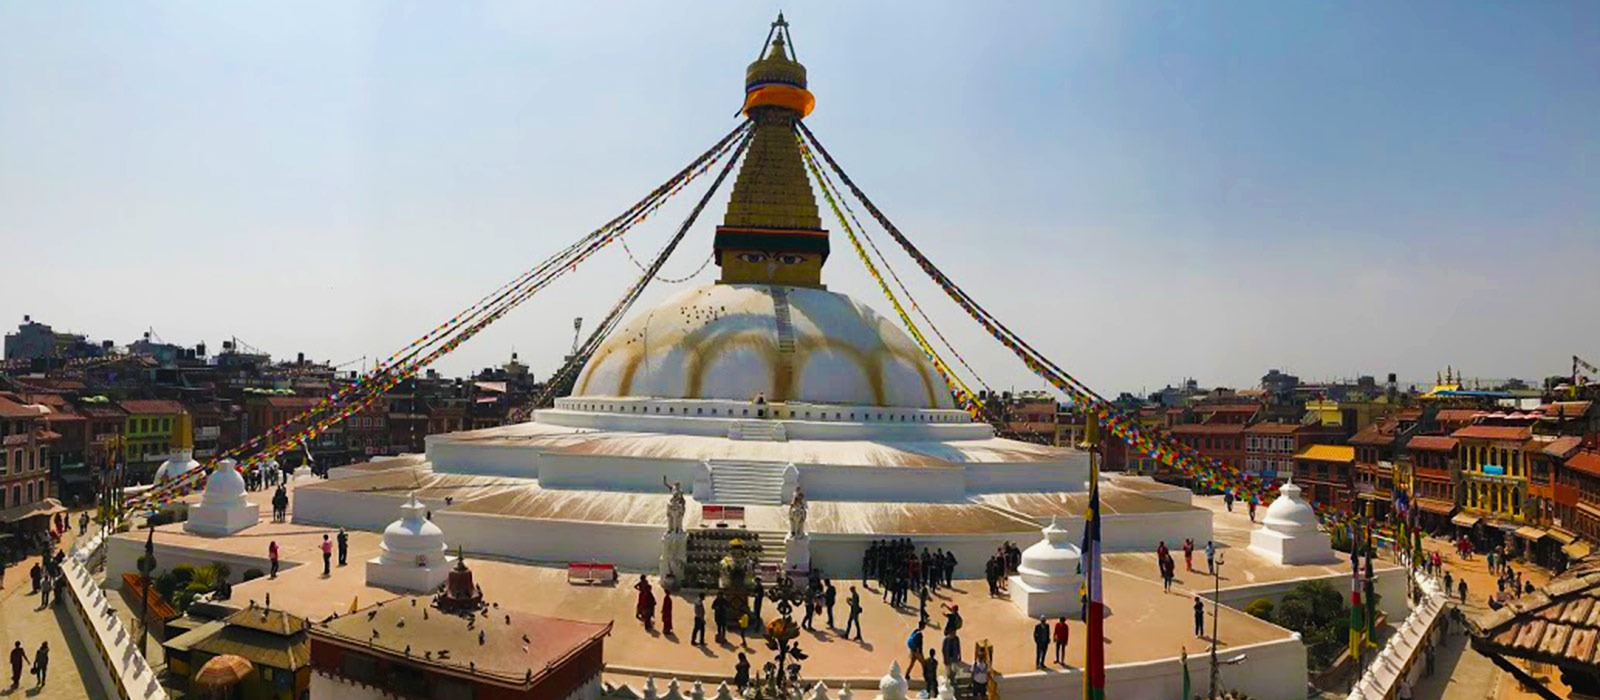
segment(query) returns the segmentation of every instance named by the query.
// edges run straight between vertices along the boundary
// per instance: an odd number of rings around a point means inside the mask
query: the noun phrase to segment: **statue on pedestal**
[[[681,488],[681,482],[673,482],[669,483],[663,474],[663,485],[670,489],[671,495],[667,508],[667,533],[672,534],[685,532],[683,525],[686,512],[686,499]]]
[[[803,490],[797,486],[789,508],[790,531],[789,536],[793,539],[806,539],[806,525],[808,510]]]

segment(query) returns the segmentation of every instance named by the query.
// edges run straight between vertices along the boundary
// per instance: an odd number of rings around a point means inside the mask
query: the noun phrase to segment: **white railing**
[[[1355,685],[1347,700],[1387,700],[1395,697],[1402,680],[1414,682],[1418,674],[1417,661],[1436,635],[1435,631],[1439,622],[1448,611],[1448,596],[1439,580],[1415,570],[1412,574],[1415,583],[1422,592],[1421,601],[1397,628]]]
[[[159,682],[155,672],[138,649],[138,641],[126,628],[102,589],[97,585],[90,570],[93,561],[104,554],[108,528],[103,528],[89,540],[76,542],[61,565],[67,583],[64,604],[68,604],[75,628],[85,647],[91,651],[91,660],[99,680],[107,694],[120,700],[165,700],[169,697]]]

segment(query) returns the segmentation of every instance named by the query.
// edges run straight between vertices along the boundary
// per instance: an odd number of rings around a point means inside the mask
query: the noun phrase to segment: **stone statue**
[[[672,534],[685,532],[683,525],[686,512],[686,499],[681,488],[681,482],[673,482],[669,484],[665,476],[663,476],[663,485],[668,487],[672,493],[667,509],[667,533]]]
[[[789,508],[790,534],[792,538],[798,539],[806,537],[806,525],[808,508],[803,491],[797,486]]]

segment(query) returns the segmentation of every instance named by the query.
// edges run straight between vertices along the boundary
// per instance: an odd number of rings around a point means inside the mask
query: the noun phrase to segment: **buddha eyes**
[[[806,261],[806,257],[802,255],[789,253],[778,253],[771,256],[772,260],[784,265],[797,265]],[[767,262],[769,258],[768,254],[757,252],[744,252],[736,254],[739,260],[746,263],[757,264]]]

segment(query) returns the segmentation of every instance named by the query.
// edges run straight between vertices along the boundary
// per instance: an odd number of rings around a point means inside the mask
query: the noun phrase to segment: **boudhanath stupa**
[[[1009,440],[956,404],[940,372],[900,324],[824,284],[832,247],[795,131],[815,105],[804,67],[777,31],[743,76],[751,136],[711,248],[718,279],[672,293],[615,327],[576,375],[572,392],[518,424],[428,436],[425,453],[333,468],[327,480],[295,480],[291,523],[262,523],[249,542],[157,532],[158,560],[203,562],[225,549],[240,566],[261,564],[265,539],[280,537],[309,572],[242,584],[234,596],[273,591],[317,620],[355,607],[352,600],[322,596],[336,584],[316,582],[318,536],[345,527],[368,565],[362,573],[331,573],[362,599],[437,587],[451,549],[471,554],[484,594],[501,604],[618,623],[608,663],[663,677],[675,669],[702,675],[726,673],[733,660],[710,650],[679,658],[676,643],[626,625],[630,591],[577,585],[570,565],[593,562],[615,567],[627,587],[643,576],[682,596],[716,586],[715,564],[731,547],[753,553],[766,576],[822,572],[844,585],[863,585],[863,555],[874,542],[909,538],[916,548],[952,552],[969,624],[999,645],[1025,645],[1038,616],[1073,616],[1079,608],[1084,517],[1089,499],[1090,451]],[[1279,597],[1304,580],[1348,578],[1348,567],[1292,564],[1317,528],[1295,502],[1269,508],[1274,542],[1293,544],[1289,565],[1248,547],[1256,524],[1184,489],[1139,476],[1104,473],[1099,491],[1112,689],[1117,697],[1169,697],[1178,693],[1180,650],[1201,659],[1187,622],[1194,599],[1218,591],[1230,649],[1248,649],[1248,663],[1227,673],[1253,696],[1284,697],[1305,693],[1305,647],[1298,635],[1237,611],[1255,599]],[[877,650],[808,665],[808,678],[879,678],[903,652],[907,617],[877,621]],[[1165,591],[1155,575],[1154,551],[1162,542],[1177,551],[1185,540],[1229,549],[1223,576],[1183,571],[1179,591]],[[999,656],[1008,698],[1062,697],[1073,674],[1033,674],[1031,648]],[[985,562],[1006,544],[1029,549],[1003,596],[982,596]],[[120,534],[111,545],[107,576],[133,570],[144,539]],[[1380,581],[1384,605],[1404,607],[1403,576],[1388,568]],[[904,678],[883,688],[904,693]]]

